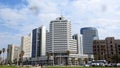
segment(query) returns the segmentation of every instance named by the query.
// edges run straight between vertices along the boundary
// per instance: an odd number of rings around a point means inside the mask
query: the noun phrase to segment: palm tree
[[[27,57],[25,63],[26,64],[28,65],[29,63],[29,61]]]
[[[7,50],[7,54],[9,51],[9,47]]]
[[[7,52],[7,56],[9,52],[9,47],[6,52]],[[8,57],[6,60],[6,64],[8,64]]]
[[[24,51],[21,51],[21,53],[22,57],[21,58],[23,62]]]
[[[22,57],[23,57],[25,52],[23,51],[21,51]]]
[[[47,62],[49,66],[50,57],[50,54],[51,53],[47,52]]]
[[[19,62],[18,60],[19,64],[23,61],[22,60],[21,58],[22,58],[21,52],[19,55]]]
[[[5,48],[2,49],[3,55],[3,61],[4,59]]]
[[[80,63],[82,59],[80,58],[78,58],[79,66],[80,64]]]
[[[55,61],[55,64],[57,64],[57,55],[55,53],[54,57]]]
[[[17,59],[16,57],[13,61],[14,64],[17,64]]]
[[[2,50],[0,50],[0,57],[2,53]]]
[[[84,58],[85,63],[88,63],[88,58]]]
[[[71,58],[71,61],[73,65],[75,62],[75,58]]]
[[[0,58],[1,58],[2,50],[0,50]],[[1,62],[0,63],[1,65]],[[1,59],[0,60],[1,61]]]
[[[23,61],[24,51],[21,51],[19,55],[20,59],[19,57],[19,63],[22,63]]]
[[[66,52],[68,56],[67,61],[67,66],[69,62],[69,57],[70,51],[68,49]]]

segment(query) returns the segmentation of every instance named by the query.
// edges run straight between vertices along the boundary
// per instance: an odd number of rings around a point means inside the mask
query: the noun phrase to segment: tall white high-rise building
[[[46,27],[44,26],[40,26],[42,27],[37,28],[32,31],[32,57],[39,57],[47,55],[46,54]]]
[[[23,52],[24,50],[24,56],[22,57],[26,58],[30,58],[31,57],[32,47],[32,41],[31,34],[27,35],[29,36],[23,36],[21,39],[21,48]]]
[[[13,63],[14,61],[18,61],[19,59],[19,55],[21,51],[21,48],[18,46],[12,44],[8,44],[8,48],[7,57],[8,63]]]
[[[57,18],[56,19],[56,20],[51,21],[50,24],[50,31],[49,35],[50,41],[50,47],[53,47],[48,49],[51,49],[49,50],[55,53],[67,53],[65,52],[69,50],[71,54],[72,53],[77,53],[77,48],[76,41],[72,39],[71,23],[72,22],[66,19],[62,16]]]

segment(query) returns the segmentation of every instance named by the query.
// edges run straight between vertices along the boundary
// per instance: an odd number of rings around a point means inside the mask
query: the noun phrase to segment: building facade
[[[71,23],[72,22],[66,19],[62,16],[57,18],[55,19],[57,20],[52,20],[50,23],[50,30],[49,28],[50,32],[46,33],[48,34],[47,39],[48,39],[50,40],[46,43],[50,43],[51,44],[47,44],[47,52],[51,53],[52,56],[57,58],[55,59],[53,59],[53,64],[63,64],[63,65],[67,64],[67,60],[68,56],[67,53],[69,50],[69,53],[76,54],[77,52],[77,42],[74,38],[73,40],[72,38]],[[56,60],[58,61],[55,61]]]
[[[75,39],[77,43],[77,54],[83,54],[83,48],[82,43],[81,39],[82,41],[80,34],[75,34],[71,37],[73,37],[73,39]]]
[[[66,53],[67,49],[68,50],[72,53],[77,53],[77,44],[75,47],[74,44],[72,37],[72,35],[71,31],[72,33],[71,28],[71,21],[69,21],[62,16],[57,18],[56,19],[56,20],[51,21],[50,24],[50,44],[52,47],[52,51],[58,53]]]
[[[19,55],[21,51],[21,48],[18,46],[12,44],[8,44],[8,48],[7,57],[8,63],[14,63],[16,60],[16,63],[19,59]]]
[[[46,27],[44,26],[40,26],[42,27],[37,28],[32,31],[32,55],[33,59],[35,57],[45,56],[46,54]]]
[[[86,28],[81,28],[81,31],[80,31],[82,35],[83,47],[83,54],[89,54],[87,55],[91,54],[92,56],[93,52],[93,40],[98,40],[99,39],[98,36],[98,32],[96,28],[92,27],[84,27]]]
[[[24,54],[23,58],[30,58],[31,57],[32,47],[32,41],[31,34],[27,35],[29,36],[25,36],[21,37],[21,48],[23,52],[24,50]]]
[[[114,39],[114,37],[108,37],[104,40],[94,40],[93,44],[93,48],[94,58],[96,60],[107,60],[108,62],[112,62],[113,63],[118,62],[116,63],[120,62],[119,60],[120,58],[120,39]]]
[[[47,31],[46,34],[46,52],[48,52],[52,53],[52,45],[50,45],[50,32]]]

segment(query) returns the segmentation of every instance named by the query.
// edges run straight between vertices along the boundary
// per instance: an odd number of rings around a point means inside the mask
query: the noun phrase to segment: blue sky
[[[63,0],[65,1],[61,0],[0,0],[0,44],[1,50],[4,46],[6,48],[8,44],[13,44],[20,45],[20,42],[21,36],[24,36],[30,33],[31,33],[32,29],[39,27],[44,24],[47,28],[48,30],[50,21],[61,15],[61,8],[63,14],[66,18],[67,19],[71,20],[72,24],[72,33],[78,33],[80,32],[80,28],[85,27],[94,27],[98,29],[100,39],[104,39],[106,37],[110,37],[112,36],[118,39],[120,39],[120,31],[119,33],[120,27],[120,0]]]

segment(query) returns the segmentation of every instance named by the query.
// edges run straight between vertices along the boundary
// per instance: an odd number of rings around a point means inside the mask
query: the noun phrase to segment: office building
[[[72,53],[77,53],[77,44],[76,46],[72,45],[75,44],[73,42],[72,35],[71,31],[72,33],[71,28],[71,21],[70,21],[66,19],[62,16],[57,18],[56,19],[56,20],[51,21],[50,24],[50,42],[52,46],[52,51],[56,53],[66,53],[67,49],[68,50]]]
[[[57,18],[55,19],[57,20],[52,20],[50,23],[50,29],[49,36],[50,42],[49,40],[50,45],[48,46],[51,46],[47,48],[50,49],[47,51],[53,53],[50,55],[53,55],[53,57],[56,56],[58,58],[56,63],[55,64],[67,64],[67,59],[68,57],[67,52],[69,51],[70,54],[76,54],[77,52],[77,41],[73,39],[72,38],[71,23],[72,22],[66,19],[62,16]],[[54,62],[52,63],[54,64]]]
[[[71,37],[73,37],[73,39],[75,39],[77,43],[77,54],[83,54],[83,50],[82,41],[81,37],[82,38],[80,35],[81,34],[75,34]]]
[[[52,45],[50,45],[50,32],[47,31],[46,34],[46,52],[52,53]]]
[[[81,31],[80,31],[82,35],[83,47],[83,54],[85,54],[92,55],[93,53],[93,40],[98,40],[99,39],[98,36],[98,32],[96,28],[92,27],[84,27],[86,28],[81,28]]]
[[[33,59],[35,57],[39,57],[47,55],[46,54],[46,27],[44,26],[40,26],[42,27],[37,28],[32,31],[32,55]]]
[[[29,36],[23,36],[21,39],[21,48],[23,52],[24,50],[24,54],[23,58],[30,58],[31,57],[32,47],[32,41],[31,34],[27,35]]]
[[[8,48],[7,57],[8,63],[13,63],[14,61],[18,61],[19,59],[19,55],[21,51],[21,48],[18,46],[12,44],[8,44]]]
[[[94,40],[93,44],[93,48],[94,58],[96,60],[107,60],[109,64],[110,63],[116,63],[120,62],[119,58],[120,60],[120,39],[114,39],[114,37],[108,37],[104,40]]]

